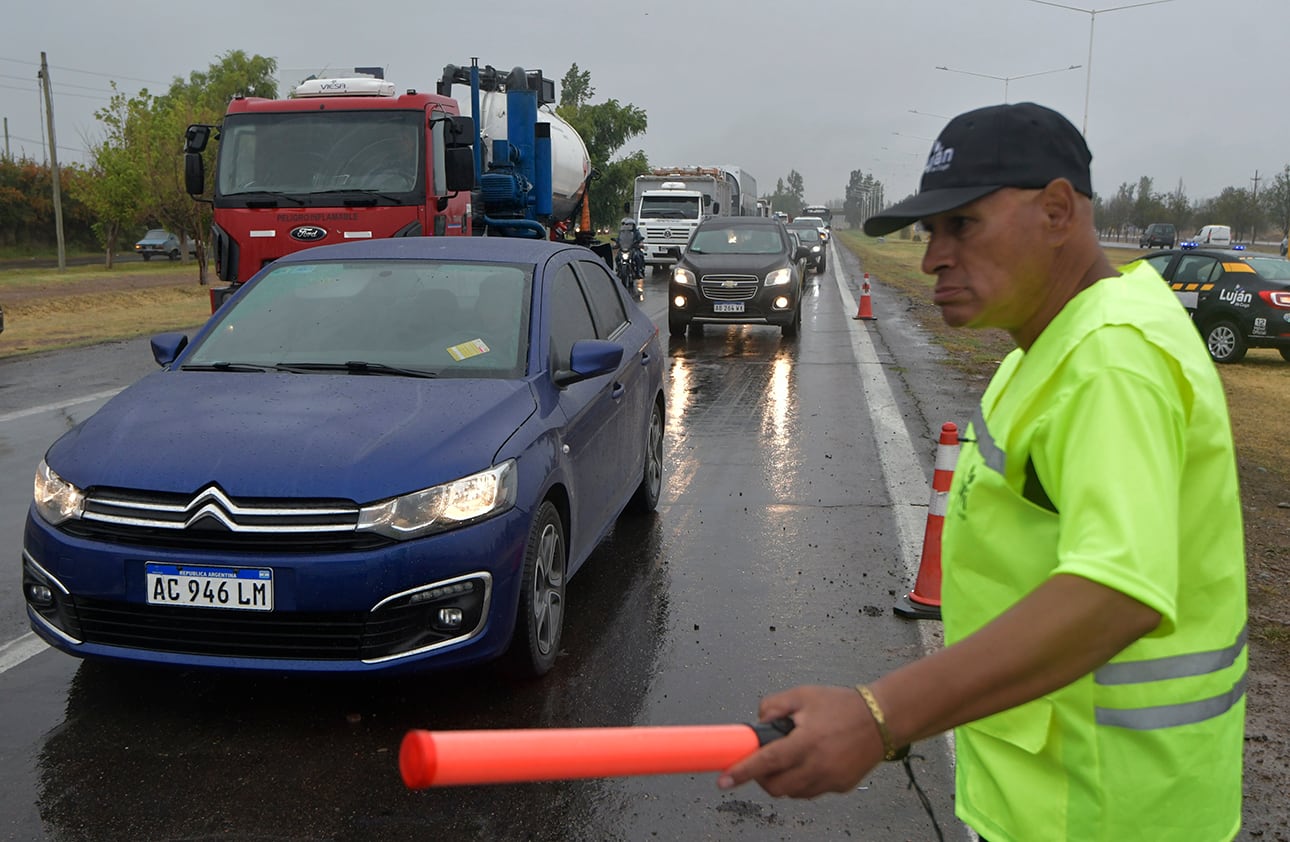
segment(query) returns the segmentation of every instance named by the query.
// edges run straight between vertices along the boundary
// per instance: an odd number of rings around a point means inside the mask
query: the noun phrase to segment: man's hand
[[[877,725],[860,695],[851,687],[803,686],[764,698],[758,714],[763,722],[790,715],[796,725],[787,736],[772,742],[730,768],[718,779],[718,786],[726,790],[754,779],[771,796],[813,797],[826,792],[846,792],[854,789],[865,776],[883,760],[884,751]]]

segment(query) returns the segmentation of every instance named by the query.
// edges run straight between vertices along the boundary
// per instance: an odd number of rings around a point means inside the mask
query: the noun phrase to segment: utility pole
[[[46,53],[42,51],[39,75],[43,89],[48,127],[51,174],[53,186],[53,203],[55,218],[59,271],[63,273],[66,269],[66,258],[61,205],[61,177],[56,155],[56,144],[52,103],[52,90],[47,66]]]
[[[1261,179],[1257,170],[1252,179],[1253,184],[1252,201],[1252,206],[1251,210],[1253,223],[1250,238],[1251,245],[1256,245],[1259,219],[1257,197],[1258,184]]]
[[[7,117],[3,118],[4,136],[4,156],[5,160],[10,160],[10,147],[8,125]]]

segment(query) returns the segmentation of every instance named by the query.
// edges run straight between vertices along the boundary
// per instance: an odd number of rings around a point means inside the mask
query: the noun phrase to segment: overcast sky
[[[1053,107],[1084,129],[1093,155],[1093,188],[1109,198],[1121,183],[1151,177],[1157,192],[1172,192],[1181,182],[1191,200],[1217,195],[1226,186],[1263,189],[1290,159],[1290,0],[1175,0],[1132,8],[1130,0],[1062,0],[1063,9],[1031,0],[680,0],[521,2],[226,0],[198,3],[181,0],[45,0],[8,4],[0,20],[0,108],[12,153],[42,160],[43,120],[36,75],[43,50],[51,67],[59,160],[84,160],[87,140],[102,136],[93,112],[107,103],[110,80],[130,95],[145,87],[156,92],[236,49],[277,59],[283,92],[310,73],[337,73],[368,65],[381,65],[397,87],[432,90],[445,64],[468,65],[472,56],[495,67],[540,69],[558,82],[573,62],[590,72],[598,103],[610,97],[645,110],[650,128],[623,151],[643,150],[656,165],[725,164],[746,168],[766,194],[792,169],[802,174],[808,203],[841,199],[852,169],[874,174],[885,183],[888,201],[913,192],[932,141],[949,117],[973,107],[1027,99]]]

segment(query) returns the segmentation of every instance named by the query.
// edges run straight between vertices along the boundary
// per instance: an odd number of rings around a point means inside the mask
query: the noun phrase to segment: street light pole
[[[1167,3],[1173,0],[1155,0],[1102,9],[1086,9],[1067,5],[1047,0],[1029,0],[1040,4],[1090,14],[1090,30],[1088,52],[1086,80],[1086,91],[1082,134],[1087,135],[1088,116],[1091,85],[1091,75],[1093,59],[1093,47],[1096,14]]]
[[[936,69],[997,80],[1004,82],[1004,103],[1008,103],[1008,85],[1011,80],[1027,78],[1078,69],[1082,65],[1071,65],[1066,67],[1013,76],[998,76],[951,68],[944,66],[937,66]],[[1169,0],[1157,0],[1157,2],[1166,2]]]

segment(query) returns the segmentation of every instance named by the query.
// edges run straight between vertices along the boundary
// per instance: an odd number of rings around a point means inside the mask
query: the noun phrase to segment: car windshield
[[[701,229],[696,232],[689,248],[697,253],[714,254],[771,254],[785,250],[780,234],[771,227],[728,227]]]
[[[1253,257],[1245,259],[1256,271],[1261,278],[1268,281],[1285,282],[1290,282],[1290,260],[1274,257]]]
[[[154,229],[149,231],[145,234],[144,239],[165,239],[169,236],[166,231],[161,229]]]
[[[815,217],[797,217],[791,224],[793,228],[808,227],[812,227],[819,228],[824,227],[824,223],[822,219]]]
[[[349,373],[382,373],[380,366],[424,376],[505,378],[521,376],[528,349],[532,266],[514,264],[397,260],[361,260],[345,262],[323,261],[280,265],[246,288],[217,317],[217,325],[183,360],[183,369],[276,368],[283,370]]]
[[[640,212],[640,217],[644,219],[698,219],[700,215],[700,200],[698,196],[645,196],[642,200]]]

